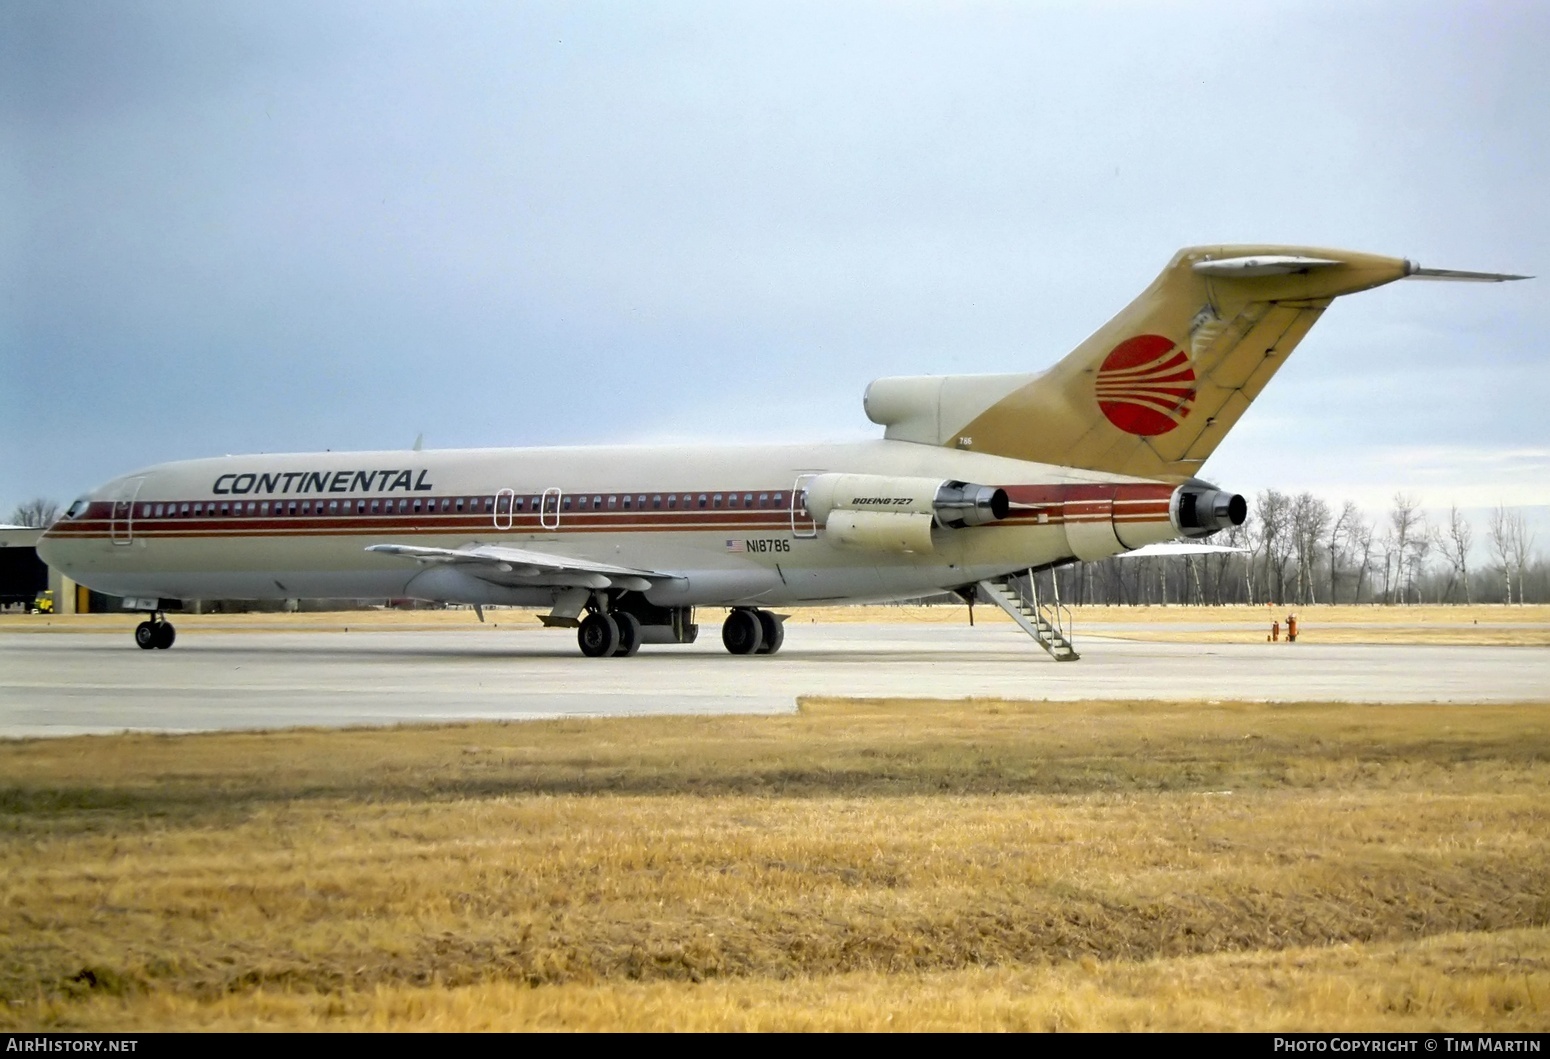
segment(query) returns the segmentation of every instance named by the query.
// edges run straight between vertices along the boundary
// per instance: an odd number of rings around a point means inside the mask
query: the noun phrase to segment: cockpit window
[[[88,509],[89,505],[89,498],[83,497],[74,501],[66,513],[65,517],[71,519],[82,517]]]

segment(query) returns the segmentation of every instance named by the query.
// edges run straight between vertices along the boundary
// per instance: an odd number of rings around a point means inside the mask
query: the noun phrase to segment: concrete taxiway
[[[789,712],[802,695],[955,697],[974,696],[1066,700],[1090,698],[1300,700],[1371,702],[1508,702],[1544,699],[1550,686],[1550,649],[1514,647],[1142,643],[1096,637],[1078,638],[1081,661],[1056,664],[1009,623],[978,626],[856,624],[790,625],[784,651],[773,657],[739,658],[724,653],[714,624],[690,647],[647,646],[635,658],[594,660],[579,656],[573,634],[536,629],[334,632],[182,632],[170,651],[140,651],[128,635],[0,633],[0,736],[16,737],[130,730],[173,731],[374,725],[573,716]]]

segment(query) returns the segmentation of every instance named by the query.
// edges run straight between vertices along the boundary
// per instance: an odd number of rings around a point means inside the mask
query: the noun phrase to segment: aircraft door
[[[513,525],[515,505],[515,491],[510,488],[503,488],[496,493],[493,515],[493,525],[496,530],[510,530]]]
[[[1113,497],[1108,496],[1090,499],[1065,501],[1062,506],[1064,525],[1070,551],[1076,558],[1087,561],[1105,558],[1126,550],[1115,533],[1113,521]]]
[[[539,521],[541,528],[553,530],[558,529],[559,525],[562,491],[559,487],[550,487],[542,493]]]
[[[805,473],[797,476],[791,491],[790,504],[790,514],[793,537],[808,539],[817,537],[817,528],[815,520],[807,509],[807,485],[813,478],[818,477],[817,473]]]
[[[120,488],[119,495],[112,502],[110,518],[110,539],[114,545],[127,546],[133,542],[134,505],[144,481],[143,476],[126,480]]]

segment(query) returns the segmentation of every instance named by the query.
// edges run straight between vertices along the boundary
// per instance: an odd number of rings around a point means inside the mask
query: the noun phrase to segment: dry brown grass
[[[1550,1028],[1550,710],[1543,704],[1480,707],[1134,703],[878,702],[810,700],[797,717],[620,719],[385,730],[100,737],[0,743],[0,1025],[9,1028],[337,1027],[1040,1028]]]
[[[149,998],[98,996],[73,1004],[48,1004],[49,1015],[120,1030],[193,1029],[230,1032],[269,1029],[399,1031],[595,1030],[600,1031],[997,1031],[1255,1031],[1292,1030],[1417,1032],[1442,1029],[1543,1030],[1550,937],[1543,929],[1484,934],[1453,934],[1400,943],[1357,943],[1266,952],[1108,962],[1085,960],[1021,967],[980,967],[908,975],[871,972],[785,978],[725,978],[696,983],[668,980],[561,984],[537,988],[501,980],[457,987],[392,985],[329,994],[272,990],[202,999],[163,992]]]
[[[1206,607],[1171,605],[1167,606],[1071,606],[1077,636],[1096,635],[1155,642],[1234,643],[1266,643],[1272,622],[1280,622],[1284,638],[1286,615],[1296,613],[1299,623],[1299,643],[1442,644],[1482,646],[1550,646],[1550,606],[1377,606],[1329,605],[1281,607],[1247,606]],[[948,606],[914,607],[871,607],[796,608],[792,618],[799,622],[870,622],[924,624],[965,624],[967,608]],[[1011,621],[997,606],[982,604],[975,609],[975,621]]]

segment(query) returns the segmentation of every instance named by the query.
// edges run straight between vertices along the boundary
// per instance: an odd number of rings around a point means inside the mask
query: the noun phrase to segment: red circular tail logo
[[[1172,431],[1188,414],[1195,397],[1195,375],[1187,355],[1175,342],[1163,336],[1148,334],[1128,339],[1116,346],[1103,361],[1096,376],[1096,395],[1100,409],[1109,421],[1122,430],[1137,436],[1154,436]]]

